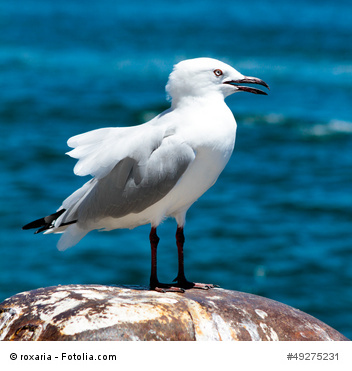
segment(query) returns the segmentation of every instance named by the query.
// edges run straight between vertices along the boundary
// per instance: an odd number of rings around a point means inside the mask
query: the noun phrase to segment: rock
[[[218,340],[248,340],[253,341],[300,340],[349,340],[340,333],[313,317],[296,309],[278,302],[255,295],[221,289],[201,290],[191,289],[182,294],[178,293],[160,293],[141,287],[118,287],[94,285],[69,285],[43,288],[18,294],[0,303],[0,340]]]

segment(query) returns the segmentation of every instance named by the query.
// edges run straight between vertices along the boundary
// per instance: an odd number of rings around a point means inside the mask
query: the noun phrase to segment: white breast
[[[150,223],[156,226],[161,222],[163,218],[170,216],[175,217],[179,225],[183,225],[185,220],[185,215],[190,206],[214,184],[229,160],[234,147],[236,134],[236,122],[231,112],[226,105],[222,102],[220,112],[212,107],[207,107],[197,111],[203,115],[193,116],[188,116],[188,120],[185,120],[186,114],[182,112],[184,120],[176,129],[178,135],[184,138],[187,143],[193,148],[196,155],[195,159],[189,166],[178,182],[170,192],[158,202],[137,214],[130,214],[118,219],[106,218],[100,221],[100,227],[108,230],[118,228],[133,228],[137,226]]]

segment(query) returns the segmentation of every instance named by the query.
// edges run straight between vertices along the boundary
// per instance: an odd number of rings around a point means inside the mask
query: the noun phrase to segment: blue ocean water
[[[38,235],[20,229],[22,225],[56,210],[62,200],[87,180],[73,175],[74,160],[65,155],[67,139],[76,134],[106,126],[128,126],[144,122],[168,107],[164,87],[173,64],[183,59],[204,56],[213,57],[229,63],[244,74],[260,77],[272,87],[267,97],[241,93],[226,99],[238,122],[237,142],[233,156],[217,183],[190,210],[187,217],[185,255],[186,273],[191,280],[216,283],[225,288],[253,293],[286,303],[313,315],[352,339],[352,28],[350,18],[352,6],[350,1],[298,0],[286,3],[278,0],[222,1],[201,0],[169,2],[156,0],[152,3],[134,0],[123,2],[110,0],[90,1],[64,0],[57,2],[27,0],[19,6],[14,2],[0,2],[0,162],[1,170],[0,193],[0,301],[19,292],[51,285],[78,283],[119,284],[148,284],[150,271],[149,226],[103,233],[93,232],[72,249],[60,253],[55,247],[58,237]],[[170,219],[160,226],[159,273],[161,281],[171,281],[177,274],[177,256],[174,239],[176,224]]]

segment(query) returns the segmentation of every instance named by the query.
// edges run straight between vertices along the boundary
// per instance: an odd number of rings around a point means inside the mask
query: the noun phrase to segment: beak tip
[[[254,90],[256,91],[251,91],[254,93],[260,95],[268,95],[268,93],[261,90],[259,89]]]
[[[238,86],[237,84],[241,83],[254,84],[260,85],[265,87],[269,90],[271,89],[270,88],[268,84],[262,80],[258,78],[245,76],[245,77],[239,80],[226,81],[225,84],[228,84],[236,86],[238,90],[240,90],[262,95],[268,95],[267,93],[261,90],[244,86]]]
[[[269,91],[270,89],[270,88],[268,84],[262,80],[261,79],[253,78],[253,82],[254,84],[258,84],[263,86],[267,88]]]

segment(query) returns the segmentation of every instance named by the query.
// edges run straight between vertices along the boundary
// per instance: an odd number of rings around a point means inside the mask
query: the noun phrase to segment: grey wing
[[[79,205],[72,205],[75,210],[72,214],[68,211],[65,215],[70,215],[70,219],[75,219],[79,222],[94,221],[107,217],[119,218],[131,213],[139,213],[160,200],[169,193],[181,177],[195,157],[195,153],[189,145],[173,136],[162,139],[162,144],[146,156],[139,156],[140,158],[127,157],[120,161],[111,171],[108,175],[101,179],[91,179],[91,190],[84,195],[84,199],[80,201]]]

